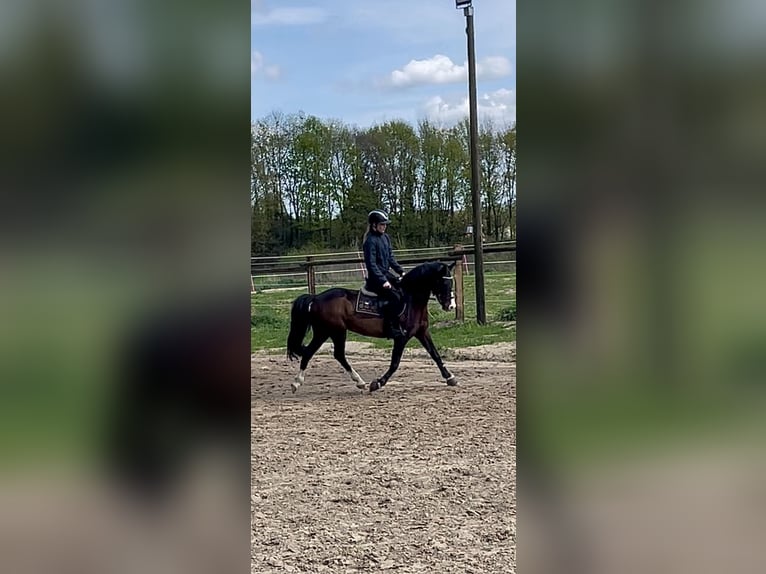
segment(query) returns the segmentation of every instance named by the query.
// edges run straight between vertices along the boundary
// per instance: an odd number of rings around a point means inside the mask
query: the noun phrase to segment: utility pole
[[[466,18],[467,49],[468,57],[469,103],[471,178],[471,190],[473,209],[473,228],[476,304],[477,322],[482,325],[486,324],[484,272],[482,218],[480,183],[480,167],[478,145],[478,123],[474,36],[473,13],[472,0],[456,0],[456,9],[462,9]]]

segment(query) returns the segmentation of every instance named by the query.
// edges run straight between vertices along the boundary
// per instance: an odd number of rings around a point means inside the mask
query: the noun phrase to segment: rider
[[[400,277],[405,272],[394,257],[390,239],[386,232],[387,226],[390,222],[386,213],[380,210],[373,210],[368,215],[369,229],[365,235],[363,248],[367,274],[366,289],[376,293],[389,304],[384,307],[384,312],[387,330],[387,336],[396,338],[406,334],[401,327],[398,318],[401,308],[402,294],[397,288]],[[388,268],[393,269],[398,275],[391,273]]]

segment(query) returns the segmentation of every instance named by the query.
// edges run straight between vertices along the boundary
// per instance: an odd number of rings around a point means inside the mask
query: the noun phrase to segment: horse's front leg
[[[452,386],[457,385],[457,379],[445,366],[442,359],[435,346],[432,340],[430,333],[427,328],[417,333],[416,337],[427,351],[438,367],[447,385]]]
[[[399,367],[403,351],[410,337],[398,337],[394,339],[394,344],[389,368],[384,375],[370,383],[369,390],[371,392],[379,389],[383,387],[398,368]]]

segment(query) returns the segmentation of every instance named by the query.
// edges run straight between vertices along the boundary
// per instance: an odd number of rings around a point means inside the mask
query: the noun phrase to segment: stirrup
[[[393,339],[401,338],[406,336],[406,331],[401,325],[397,325],[389,324],[388,330],[391,337]]]

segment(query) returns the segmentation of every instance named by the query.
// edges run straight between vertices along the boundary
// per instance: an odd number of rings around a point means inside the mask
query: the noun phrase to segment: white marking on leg
[[[365,382],[357,372],[352,368],[348,373],[351,379],[356,383],[356,387],[361,389],[366,388],[367,384]]]
[[[298,388],[302,385],[305,379],[305,372],[304,370],[300,370],[300,372],[296,376],[294,381],[291,385],[292,391],[296,392]]]
[[[454,294],[453,296],[452,294],[449,306],[449,310],[454,310],[456,307],[456,303]]]

